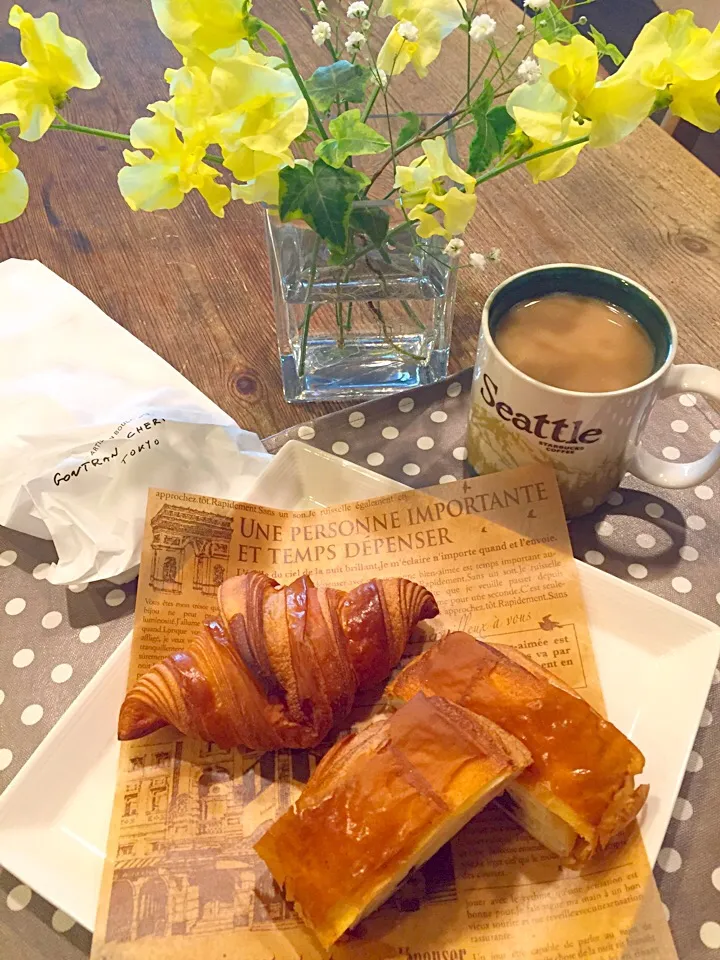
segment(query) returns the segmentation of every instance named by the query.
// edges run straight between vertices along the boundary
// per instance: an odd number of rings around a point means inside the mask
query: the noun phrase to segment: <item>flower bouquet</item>
[[[462,237],[477,208],[479,186],[522,164],[536,183],[569,173],[583,148],[607,148],[627,136],[653,111],[664,108],[707,131],[720,130],[720,26],[713,32],[695,25],[691,12],[661,13],[642,29],[627,59],[581,16],[571,23],[567,12],[591,1],[525,0],[525,13],[513,36],[499,39],[496,22],[480,0],[308,0],[306,43],[314,43],[327,61],[305,77],[280,30],[256,16],[250,0],[151,0],[157,24],[182,57],[182,64],[166,71],[169,99],[153,103],[127,134],[86,127],[66,119],[62,112],[71,89],[92,89],[101,81],[80,41],[64,34],[54,13],[35,18],[15,4],[8,20],[20,33],[24,64],[0,63],[0,113],[13,117],[0,125],[0,223],[21,215],[29,191],[12,140],[37,141],[51,130],[129,141],[118,177],[119,190],[133,210],[174,209],[195,189],[219,218],[232,199],[265,207],[283,380],[287,400],[358,397],[428,383],[446,375],[456,279],[460,268],[485,269],[499,251],[466,251]],[[391,110],[389,93],[398,76],[410,69],[422,81],[455,31],[462,34],[463,93],[455,103],[434,105],[431,115]],[[603,79],[603,57],[615,63],[617,71]]]

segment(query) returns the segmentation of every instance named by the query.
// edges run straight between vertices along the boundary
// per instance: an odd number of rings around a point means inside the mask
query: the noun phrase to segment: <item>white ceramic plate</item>
[[[720,629],[710,622],[581,562],[578,567],[609,718],[638,744],[646,757],[645,779],[652,785],[641,828],[649,857],[654,862],[661,847],[700,720],[720,650]],[[119,746],[115,738],[116,717],[125,689],[130,642],[129,636],[66,713],[0,798],[0,862],[40,894],[89,929],[93,929],[115,784]],[[302,509],[383,495],[406,488],[401,484],[292,440],[279,452],[247,497],[251,502],[288,509]]]

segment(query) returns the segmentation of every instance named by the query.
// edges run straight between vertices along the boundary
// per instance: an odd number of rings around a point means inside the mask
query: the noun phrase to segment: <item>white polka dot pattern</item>
[[[58,933],[62,934],[66,933],[75,926],[75,921],[69,916],[61,910],[57,909],[53,914],[51,922],[52,928]]]
[[[302,425],[298,428],[298,438],[303,441],[308,441],[314,439],[316,433],[314,427],[306,424]]]
[[[105,597],[105,603],[109,606],[113,607],[118,606],[123,603],[126,598],[126,594],[124,590],[117,588],[108,592]]]
[[[382,431],[382,436],[387,440],[392,440],[396,439],[399,435],[399,430],[394,426],[385,426]]]
[[[5,606],[5,613],[9,616],[16,616],[22,613],[26,607],[26,599],[19,597],[15,597],[8,601]]]
[[[672,848],[662,848],[659,854],[657,862],[659,867],[664,871],[668,873],[673,873],[680,869],[682,863],[682,859],[678,851]]]
[[[43,616],[41,621],[42,627],[48,630],[54,629],[59,626],[62,621],[62,614],[58,611],[51,611]]]
[[[0,567],[5,567],[13,565],[17,559],[17,555],[16,551],[8,549],[0,552]]]
[[[585,553],[584,558],[586,562],[594,566],[599,566],[603,564],[605,559],[604,555],[600,552],[595,550],[590,550]]]
[[[700,938],[703,944],[710,949],[715,950],[720,949],[720,923],[713,921],[705,921],[700,928]]]
[[[354,428],[358,429],[362,427],[365,423],[365,416],[362,412],[358,411],[354,411],[349,415],[348,420],[349,425]]]
[[[9,910],[16,912],[25,909],[32,899],[32,890],[27,886],[22,884],[13,888],[7,895],[6,904]]]
[[[342,456],[346,455],[349,451],[349,446],[346,442],[342,441],[336,441],[332,446],[332,451],[335,455]]]

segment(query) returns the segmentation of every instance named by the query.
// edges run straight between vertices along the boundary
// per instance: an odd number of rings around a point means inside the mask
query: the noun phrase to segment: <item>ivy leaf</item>
[[[535,15],[533,19],[533,26],[537,28],[538,35],[549,42],[559,41],[568,42],[580,32],[575,25],[565,17],[560,8],[552,0],[547,7]]]
[[[350,226],[354,229],[365,234],[376,246],[380,245],[388,234],[390,219],[388,212],[380,207],[355,207],[352,211],[350,219]]]
[[[385,137],[361,120],[360,109],[353,109],[340,114],[329,123],[329,131],[332,135],[332,139],[322,141],[316,148],[315,154],[332,167],[340,168],[348,157],[362,155],[376,155],[390,148],[390,143]]]
[[[367,81],[371,72],[368,68],[358,64],[353,64],[345,60],[340,60],[328,66],[323,66],[317,69],[307,81],[306,87],[316,106],[320,111],[327,111],[338,99],[342,101],[359,102],[364,100]]]
[[[469,155],[468,172],[474,176],[486,169],[494,158],[501,154],[508,136],[515,127],[515,122],[504,106],[496,106],[486,113],[483,125],[479,126],[471,144]]]
[[[279,212],[282,221],[302,219],[324,240],[334,247],[345,248],[353,201],[369,183],[369,178],[360,172],[349,167],[333,168],[320,159],[310,167],[298,164],[280,169]]]
[[[420,117],[417,113],[410,111],[406,111],[399,114],[406,122],[402,127],[399,132],[397,140],[397,149],[401,149],[417,137],[421,130],[423,125]]]
[[[607,55],[616,66],[620,66],[626,58],[615,44],[608,43],[604,35],[590,24],[589,29],[591,37],[597,48],[599,59]]]

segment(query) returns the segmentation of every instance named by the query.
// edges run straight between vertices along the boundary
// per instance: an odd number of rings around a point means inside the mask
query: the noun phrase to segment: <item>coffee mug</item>
[[[684,464],[666,462],[650,454],[642,445],[642,433],[655,400],[689,391],[720,402],[720,370],[697,364],[672,365],[677,345],[676,327],[663,305],[643,286],[613,271],[577,264],[552,264],[520,272],[495,288],[484,307],[473,382],[467,444],[469,465],[480,475],[535,462],[549,463],[555,469],[568,518],[591,512],[620,481],[625,472],[663,488],[685,488],[700,484],[720,467],[720,444],[700,460]],[[643,327],[653,343],[655,358],[653,372],[644,380],[626,388],[603,393],[570,391],[538,382],[514,367],[499,351],[492,337],[499,321],[518,303],[558,293],[566,293],[604,300],[631,314]]]

